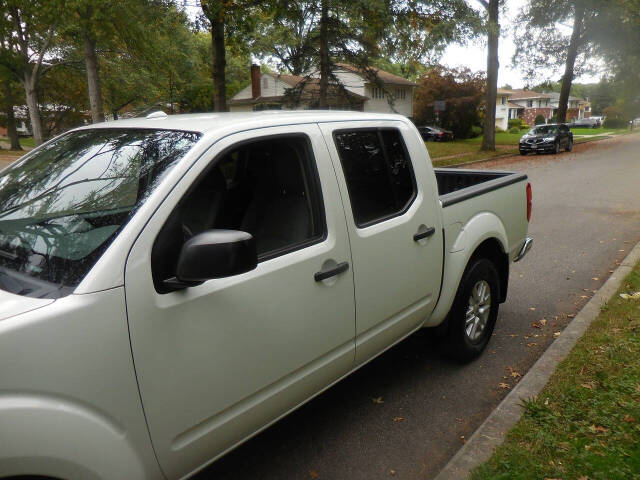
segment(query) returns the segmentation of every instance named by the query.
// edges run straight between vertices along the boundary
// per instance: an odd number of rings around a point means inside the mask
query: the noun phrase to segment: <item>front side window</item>
[[[406,210],[415,197],[416,193],[415,179],[410,159],[400,132],[395,129],[358,129],[336,132],[334,136],[346,181],[355,222],[358,227],[364,227],[400,214]]]
[[[88,129],[70,133],[48,144],[0,174],[0,289],[21,295],[42,298],[56,298],[70,293],[81,281],[116,235],[159,182],[163,175],[183,157],[197,141],[200,135],[192,132],[144,129]]]
[[[324,238],[326,227],[320,185],[311,146],[307,137],[302,135],[285,135],[243,143],[226,151],[213,160],[208,170],[203,173],[180,201],[167,220],[155,241],[152,251],[152,271],[155,288],[160,294],[171,291],[163,282],[175,276],[179,254],[184,243],[193,236],[208,230],[223,229],[244,231],[250,233],[255,239],[259,262],[314,244]]]

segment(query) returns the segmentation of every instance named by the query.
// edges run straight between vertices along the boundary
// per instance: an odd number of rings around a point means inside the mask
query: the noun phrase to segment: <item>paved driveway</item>
[[[509,298],[502,308],[493,339],[483,357],[472,364],[461,366],[443,360],[431,335],[420,332],[375,360],[330,390],[202,472],[198,479],[373,479],[384,478],[423,479],[433,477],[507,393],[499,384],[512,385],[534,362],[559,331],[605,280],[615,265],[640,238],[640,136],[634,135],[577,147],[575,153],[499,160],[481,167],[526,171],[533,186],[534,206],[530,231],[535,239],[534,248],[526,259],[512,268]]]

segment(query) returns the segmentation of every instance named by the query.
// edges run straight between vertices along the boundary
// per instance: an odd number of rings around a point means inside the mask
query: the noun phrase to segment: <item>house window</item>
[[[399,88],[395,90],[395,98],[403,100],[406,99],[406,90],[404,89]]]
[[[384,89],[377,87],[373,87],[372,94],[372,98],[375,99],[384,99],[385,97],[385,93]]]
[[[533,107],[533,100],[529,100],[528,103],[528,107],[531,108]]]
[[[265,77],[263,77],[263,88],[266,89],[268,88],[268,79],[265,75]]]

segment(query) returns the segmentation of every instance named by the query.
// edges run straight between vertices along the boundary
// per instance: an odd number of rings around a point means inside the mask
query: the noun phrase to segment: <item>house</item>
[[[508,119],[522,118],[524,122],[530,125],[535,124],[535,119],[538,115],[542,115],[547,123],[557,114],[560,94],[555,92],[538,92],[520,89],[522,90],[510,90],[511,94],[509,98],[508,115]],[[569,98],[567,114],[567,120],[574,118],[583,118],[585,101],[571,95]]]
[[[411,118],[413,112],[413,92],[417,84],[397,75],[373,67],[365,71],[349,64],[339,63],[333,73],[341,83],[329,85],[328,103],[330,109],[340,109],[387,113],[398,113]],[[312,74],[306,77],[265,72],[261,72],[259,65],[251,65],[251,84],[236,94],[229,102],[230,111],[255,111],[269,109],[309,109],[317,107],[319,87],[319,79],[317,74]]]
[[[503,130],[508,130],[509,108],[509,99],[513,93],[511,91],[503,89],[498,89],[496,99],[496,109],[495,124],[496,128]]]

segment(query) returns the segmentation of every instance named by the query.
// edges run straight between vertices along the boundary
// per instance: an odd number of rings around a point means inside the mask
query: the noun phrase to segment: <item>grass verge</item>
[[[640,299],[622,299],[617,293],[600,313],[566,359],[559,366],[547,385],[537,397],[523,402],[525,413],[490,459],[472,472],[472,480],[530,479],[623,480],[640,478]],[[630,293],[640,291],[640,262],[625,280],[618,293]]]

